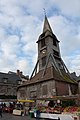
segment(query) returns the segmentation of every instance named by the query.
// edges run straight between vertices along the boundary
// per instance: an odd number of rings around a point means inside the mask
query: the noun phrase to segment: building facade
[[[21,73],[18,69],[16,73],[14,72],[9,71],[8,73],[4,73],[0,72],[0,99],[5,99],[6,98],[8,99],[15,98],[16,100],[17,96],[16,98],[17,94],[17,89],[18,85],[23,84],[24,84],[24,80],[26,80],[26,78],[22,73],[22,71]]]

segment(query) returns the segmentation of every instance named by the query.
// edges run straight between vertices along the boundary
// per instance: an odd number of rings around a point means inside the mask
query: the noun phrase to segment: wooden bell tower
[[[70,77],[71,77],[71,76],[68,70],[61,57],[60,52],[59,46],[59,42],[57,38],[54,34],[51,28],[46,15],[45,16],[43,30],[42,34],[40,35],[38,41],[37,40],[38,46],[38,60],[31,76],[32,79],[32,76],[36,75],[39,71],[43,70],[42,78],[44,76],[46,69],[52,67],[57,71],[58,71],[61,76],[63,76],[62,73],[62,71],[67,72]]]

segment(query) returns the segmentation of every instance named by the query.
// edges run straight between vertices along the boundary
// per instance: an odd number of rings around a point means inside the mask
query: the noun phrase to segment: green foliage
[[[10,95],[0,95],[0,99],[17,99],[17,96],[16,96],[12,95],[14,96]]]
[[[76,100],[65,100],[67,101],[62,101],[62,107],[74,106],[76,104],[75,101]]]

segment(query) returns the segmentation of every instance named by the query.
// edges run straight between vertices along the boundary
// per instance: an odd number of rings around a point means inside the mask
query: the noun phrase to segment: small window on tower
[[[42,58],[42,66],[43,68],[46,64],[46,56]]]
[[[45,45],[45,39],[42,39],[41,42],[41,47],[44,47]]]

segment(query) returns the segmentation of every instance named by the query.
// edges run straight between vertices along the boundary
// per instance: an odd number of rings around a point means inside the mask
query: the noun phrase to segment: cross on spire
[[[45,8],[43,8],[44,12],[45,17],[46,16],[46,12]]]
[[[46,16],[46,12],[44,11],[45,12],[45,19],[44,20],[43,32],[45,32],[46,30],[48,30],[53,33],[50,25],[48,21],[47,16]],[[45,10],[45,9],[44,9]]]

